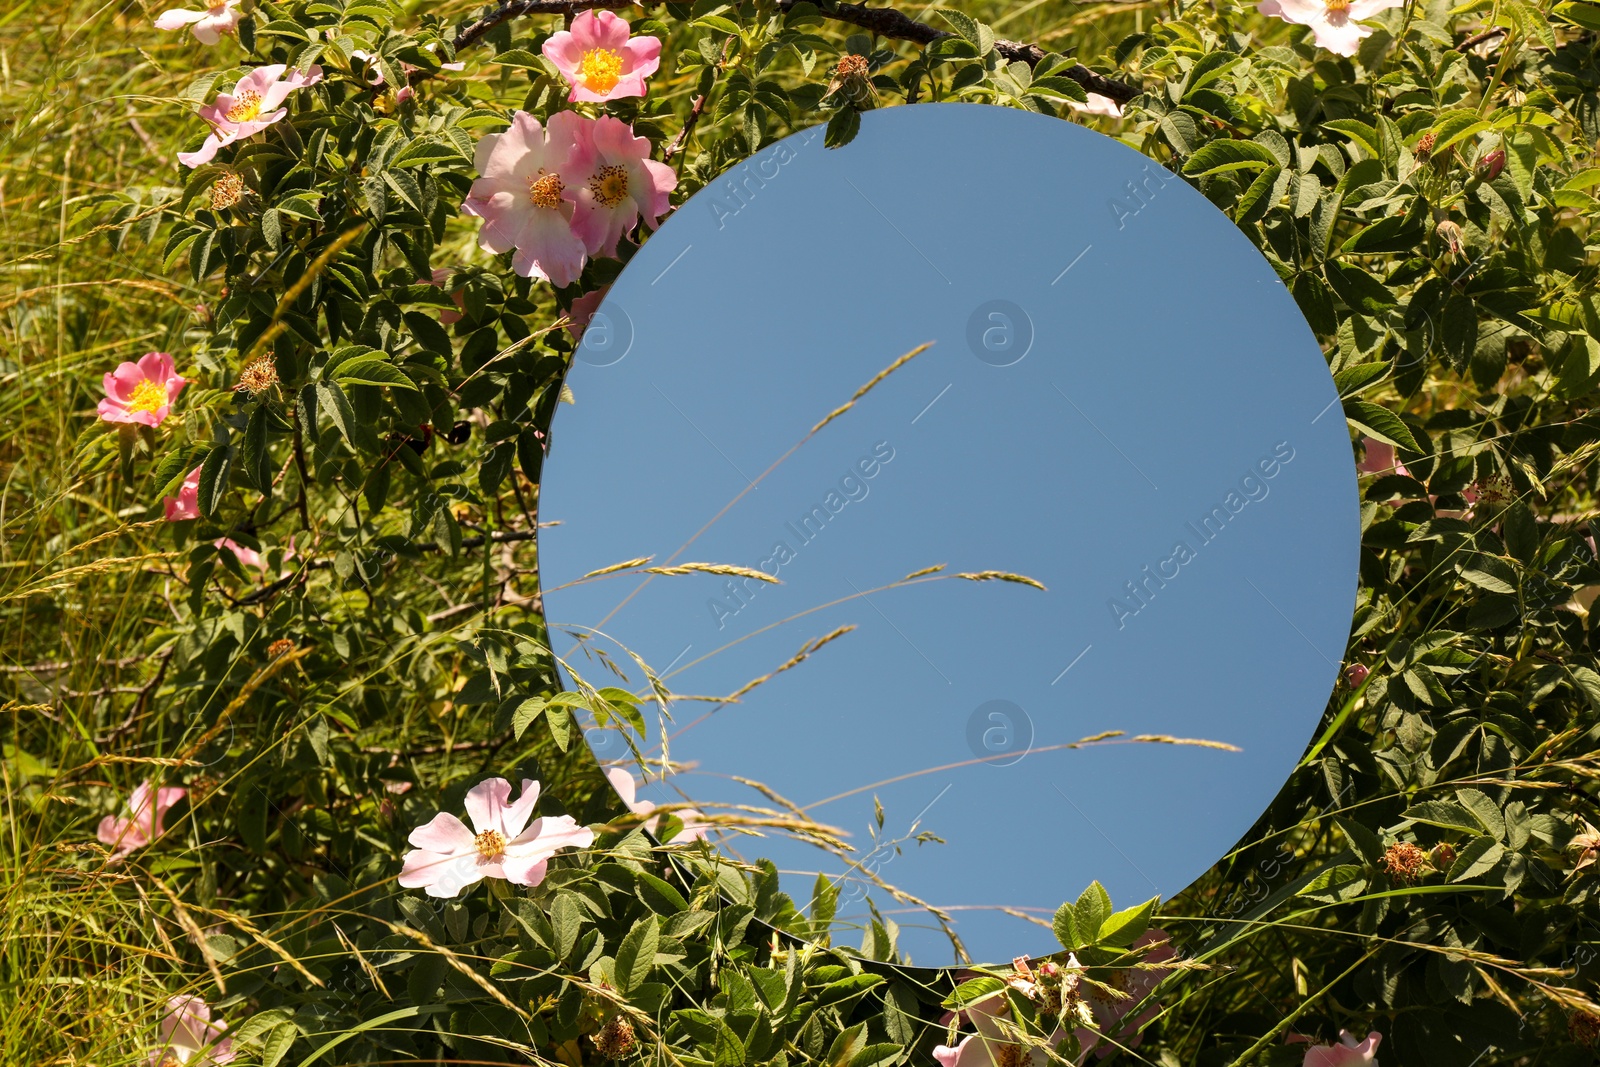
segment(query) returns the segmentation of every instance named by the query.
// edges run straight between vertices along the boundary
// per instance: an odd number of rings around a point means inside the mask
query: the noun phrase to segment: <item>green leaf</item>
[[[1334,820],[1354,852],[1367,864],[1374,865],[1382,860],[1385,850],[1378,835],[1370,829],[1358,823],[1341,817]]]
[[[1343,402],[1346,419],[1353,426],[1369,436],[1412,453],[1419,453],[1423,449],[1401,419],[1390,410],[1374,403],[1353,398],[1346,398]]]
[[[960,36],[973,45],[980,57],[988,55],[994,49],[994,37],[992,29],[988,26],[959,11],[941,9],[938,13],[953,27]]]
[[[1106,890],[1098,881],[1093,881],[1081,894],[1074,906],[1074,919],[1075,925],[1081,936],[1088,937],[1091,930],[1097,934],[1102,924],[1112,913],[1112,903]]]
[[[203,461],[198,486],[198,504],[201,516],[208,518],[214,518],[227,492],[234,449],[225,445],[213,449]]]
[[[1402,813],[1403,819],[1447,829],[1460,830],[1476,835],[1484,834],[1486,828],[1473,814],[1460,804],[1447,801],[1425,801],[1412,806]]]
[[[854,139],[860,128],[860,113],[848,105],[836,112],[827,125],[824,136],[824,146],[831,149],[842,147]]]
[[[1471,788],[1456,789],[1456,796],[1461,805],[1470,812],[1477,821],[1481,823],[1490,836],[1503,841],[1506,835],[1506,823],[1500,807],[1484,793],[1479,790]]]
[[[655,917],[651,914],[637,921],[619,946],[616,955],[615,978],[619,991],[627,995],[644,983],[654,966],[659,937],[659,933]]]
[[[1262,169],[1279,165],[1277,158],[1267,146],[1253,141],[1226,139],[1212,141],[1199,149],[1184,165],[1183,174],[1191,176],[1201,177],[1245,169]]]
[[[1468,842],[1458,851],[1457,856],[1446,875],[1447,881],[1453,883],[1482,875],[1498,864],[1505,852],[1504,847],[1489,836],[1479,836]]]
[[[1434,133],[1435,141],[1431,151],[1434,156],[1442,155],[1446,150],[1463,140],[1489,127],[1489,122],[1480,121],[1478,112],[1474,109],[1455,109],[1441,114],[1430,128],[1429,132]]]
[[[538,716],[545,711],[546,705],[543,699],[535,696],[526,698],[520,701],[512,715],[512,728],[516,739],[520,740],[523,734]]]
[[[1052,924],[1055,935],[1062,947],[1070,951],[1076,951],[1087,943],[1079,933],[1076,927],[1072,903],[1064,903],[1057,909]]]
[[[884,977],[874,974],[858,974],[826,984],[814,994],[818,1006],[825,1006],[841,1002],[856,997],[884,982]]]
[[[1157,895],[1142,904],[1111,914],[1101,922],[1095,943],[1123,948],[1129,947],[1148,929],[1151,916],[1160,899]]]
[[[364,356],[342,362],[330,375],[334,381],[381,386],[388,386],[416,391],[417,387],[407,375],[383,358],[376,356]]]
[[[453,145],[423,138],[413,141],[400,152],[389,160],[389,166],[407,168],[442,162],[465,163],[465,159]]]
[[[1498,557],[1478,553],[1458,568],[1462,579],[1477,587],[1499,594],[1516,594],[1520,583],[1518,573],[1510,563]]]
[[[961,1011],[990,998],[1005,988],[1004,982],[998,978],[990,976],[981,976],[961,983],[943,1000],[942,1005],[946,1010]]]
[[[242,440],[240,452],[241,472],[251,486],[264,492],[270,488],[272,476],[270,457],[267,446],[267,436],[269,412],[267,404],[259,404],[250,415]]]

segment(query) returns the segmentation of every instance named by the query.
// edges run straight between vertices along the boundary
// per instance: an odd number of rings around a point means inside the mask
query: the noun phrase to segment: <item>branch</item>
[[[869,7],[864,4],[839,3],[834,9],[820,11],[822,17],[854,25],[886,38],[912,41],[925,46],[954,34],[916,20],[894,9]],[[1106,96],[1122,104],[1136,97],[1142,90],[1138,87],[1100,75],[1078,63],[1064,73],[1087,91]],[[1019,60],[1034,67],[1048,54],[1036,44],[997,39],[995,49],[1008,60]],[[779,9],[787,13],[799,0],[780,0]]]
[[[840,3],[819,13],[822,17],[856,26],[886,38],[910,41],[925,46],[953,34],[912,18],[895,9],[869,7],[864,4]],[[475,43],[496,26],[514,18],[545,14],[569,15],[592,8],[618,9],[636,6],[635,0],[504,0],[498,8],[462,29],[455,38],[454,47],[458,51]],[[1121,104],[1127,103],[1142,91],[1139,87],[1103,76],[1080,64],[1076,64],[1064,73],[1088,91],[1108,97]],[[1036,44],[997,39],[995,46],[1001,57],[1035,66],[1048,54]],[[779,0],[779,10],[787,14],[799,0]],[[640,0],[646,5],[654,0]]]

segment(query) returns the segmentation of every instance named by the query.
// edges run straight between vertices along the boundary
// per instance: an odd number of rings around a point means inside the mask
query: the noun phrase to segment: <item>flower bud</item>
[[[1369,668],[1362,664],[1356,663],[1348,666],[1345,671],[1345,680],[1352,689],[1360,687],[1366,680],[1370,673]]]
[[[1457,858],[1457,852],[1449,842],[1442,842],[1434,846],[1430,853],[1430,861],[1435,868],[1440,871],[1448,871]]]
[[[1499,176],[1504,167],[1506,160],[1506,152],[1502,149],[1496,149],[1483,155],[1478,162],[1478,173],[1487,181],[1492,181]]]

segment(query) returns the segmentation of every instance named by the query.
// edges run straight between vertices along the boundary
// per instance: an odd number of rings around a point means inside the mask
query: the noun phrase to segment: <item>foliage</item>
[[[0,15],[6,100],[3,498],[6,817],[4,1047],[31,1061],[144,1062],[167,995],[198,991],[229,1020],[237,1052],[263,1064],[400,1060],[591,1062],[636,1055],[707,1064],[926,1062],[984,1002],[1005,1003],[1018,1042],[1074,1053],[1070,1007],[999,971],[958,983],[896,968],[893,923],[876,923],[843,949],[824,882],[802,910],[778,893],[770,867],[740,868],[705,846],[657,846],[615,805],[572,732],[572,708],[617,718],[642,739],[660,685],[641,663],[564,694],[544,641],[533,553],[540,467],[583,308],[649,234],[642,223],[560,289],[472,248],[479,224],[459,212],[477,177],[475,145],[521,110],[543,121],[574,106],[542,48],[571,4],[529,4],[526,19],[384,0],[257,2],[215,51],[150,30],[148,13],[33,2]],[[1262,248],[1324,345],[1364,469],[1362,578],[1346,678],[1302,767],[1237,851],[1178,900],[1117,912],[1094,885],[1053,924],[1092,993],[1137,973],[1148,923],[1168,930],[1184,954],[1138,1017],[1145,1042],[1117,1057],[1167,1063],[1299,1062],[1285,1034],[1382,1031],[1386,1059],[1444,1064],[1585,1063],[1592,1034],[1600,681],[1594,616],[1600,317],[1589,239],[1600,181],[1600,19],[1593,4],[1420,0],[1382,13],[1353,57],[1317,49],[1308,33],[1229,2],[1155,9],[975,4],[937,12],[947,31],[832,3],[698,3],[625,10],[634,32],[662,39],[662,66],[647,95],[576,106],[628,122],[676,172],[675,204],[776,136],[824,122],[830,146],[856,137],[863,108],[968,99],[1069,117],[1113,92],[1126,114],[1092,120],[1194,183]],[[602,828],[593,847],[561,855],[535,888],[493,882],[443,904],[393,886],[406,833],[490,773],[543,781],[542,813],[570,812]],[[289,95],[287,116],[190,170],[173,158],[199,141],[188,112],[268,63],[324,75]],[[152,347],[171,351],[192,384],[160,426],[108,428],[91,413],[99,373]],[[144,777],[188,787],[162,838],[118,863],[89,842],[95,825]],[[162,505],[197,467],[196,518],[165,523]]]

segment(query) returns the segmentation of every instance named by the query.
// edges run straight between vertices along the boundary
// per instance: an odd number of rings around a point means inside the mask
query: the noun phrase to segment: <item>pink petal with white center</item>
[[[1324,0],[1275,0],[1279,9],[1275,14],[1284,20],[1303,25],[1309,25],[1327,18],[1327,9]]]
[[[267,567],[264,557],[257,551],[228,538],[224,537],[212,542],[218,550],[226,550],[232,553],[241,566],[252,567],[265,571]]]
[[[201,998],[193,996],[170,997],[167,1003],[167,1014],[157,1030],[163,1047],[152,1055],[151,1064],[159,1064],[171,1057],[181,1064],[227,1064],[235,1059],[231,1040],[222,1036],[228,1027],[219,1017],[213,1021],[212,1011]]]
[[[515,804],[510,802],[511,784],[503,778],[493,778],[480,783],[469,791],[465,798],[465,806],[474,828],[479,834],[493,830],[500,833],[509,841],[517,837],[526,827],[538,798],[540,787],[538,782],[524,779],[521,785],[521,793]]]
[[[570,815],[538,818],[520,835],[507,846],[507,855],[525,856],[537,852],[549,857],[563,848],[584,848],[592,844],[594,837],[592,830],[577,823]]]
[[[512,883],[524,886],[537,886],[543,881],[548,869],[548,858],[536,855],[522,856],[513,856],[508,854],[501,862],[502,873],[499,875]]]
[[[1397,7],[1403,6],[1405,0],[1352,0],[1349,10],[1349,17],[1353,20],[1365,20],[1370,19],[1384,11]]]
[[[555,286],[563,288],[574,283],[581,274],[587,257],[585,243],[573,230],[569,220],[557,212],[540,210],[524,220],[516,241],[517,252],[512,261],[514,271],[525,277],[548,279]]]
[[[1372,31],[1346,19],[1338,23],[1331,21],[1311,24],[1316,42],[1320,46],[1338,55],[1349,56],[1356,54],[1361,40],[1370,35]]]

